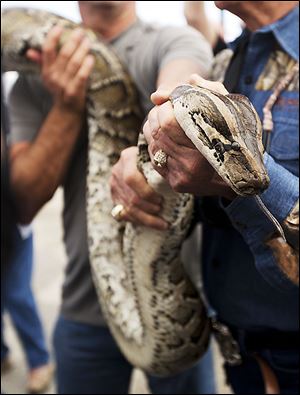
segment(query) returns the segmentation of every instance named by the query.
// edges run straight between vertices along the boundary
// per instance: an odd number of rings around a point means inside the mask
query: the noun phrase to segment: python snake
[[[207,348],[210,331],[210,322],[207,317],[204,305],[197,291],[185,273],[179,258],[180,249],[189,229],[193,212],[194,203],[192,195],[175,193],[153,168],[145,144],[139,143],[140,152],[138,162],[139,167],[152,187],[164,197],[163,217],[171,226],[164,232],[130,224],[118,223],[110,215],[113,206],[110,195],[109,182],[112,167],[124,148],[137,144],[138,136],[142,121],[137,92],[130,77],[114,52],[91,32],[86,31],[92,41],[92,49],[96,62],[90,78],[86,104],[87,110],[89,145],[88,150],[87,195],[86,199],[89,253],[94,281],[102,308],[111,331],[124,355],[134,365],[154,375],[167,375],[176,373],[194,364]],[[251,103],[245,97],[237,95],[224,96],[208,90],[193,86],[179,86],[170,96],[175,116],[187,135],[220,175],[238,194],[246,196],[256,195],[268,186],[268,178],[262,159],[261,127],[259,119]],[[2,15],[1,44],[5,70],[39,73],[39,69],[27,60],[25,55],[28,48],[41,49],[47,33],[56,23],[65,27],[60,42],[60,48],[77,25],[63,18],[47,12],[29,9],[8,9]]]

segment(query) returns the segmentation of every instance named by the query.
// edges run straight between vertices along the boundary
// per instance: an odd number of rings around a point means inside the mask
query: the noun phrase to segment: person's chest
[[[283,80],[292,69],[297,62],[268,38],[257,37],[254,41],[250,43],[245,57],[238,88],[239,93],[246,95],[251,101],[256,109],[262,122],[264,118],[264,110],[270,97],[274,92],[279,82]],[[294,73],[286,88],[282,90],[271,109],[273,124],[273,129],[270,133],[270,140],[269,146],[265,148],[275,160],[294,174],[298,174],[299,144],[299,136],[298,132],[299,124],[299,78],[298,73]]]

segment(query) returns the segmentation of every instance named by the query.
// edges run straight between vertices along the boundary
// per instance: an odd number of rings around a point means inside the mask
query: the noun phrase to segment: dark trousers
[[[33,239],[31,234],[27,239],[22,239],[17,229],[15,229],[15,237],[14,252],[9,263],[2,272],[1,285],[1,360],[3,361],[9,352],[9,348],[4,341],[3,331],[4,331],[2,318],[4,312],[8,312],[12,320],[14,326],[19,336],[25,352],[28,364],[31,369],[41,366],[48,363],[49,357],[45,341],[43,330],[31,286],[33,259]]]
[[[256,353],[266,362],[276,375],[280,390],[280,394],[299,394],[299,350],[264,350]],[[234,367],[230,367],[225,364],[225,367],[227,379],[235,394],[263,394],[265,390],[262,374],[256,359],[249,353],[245,353],[243,356],[243,362],[241,365]]]
[[[99,327],[80,323],[60,318],[57,323],[54,335],[54,347],[57,367],[56,374],[58,394],[127,394],[129,389],[132,367],[120,352],[108,329],[104,327]],[[159,378],[148,376],[148,384],[153,394],[216,394],[214,383],[212,355],[210,350],[203,359],[194,367],[180,374],[167,378]]]

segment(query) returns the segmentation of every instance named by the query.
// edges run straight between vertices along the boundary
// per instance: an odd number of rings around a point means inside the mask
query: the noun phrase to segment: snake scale
[[[114,52],[91,32],[87,31],[92,41],[92,51],[96,60],[90,79],[87,97],[87,112],[89,136],[87,182],[87,215],[89,251],[93,277],[101,305],[111,331],[124,355],[134,365],[150,373],[163,376],[176,373],[194,364],[204,352],[209,341],[210,325],[202,300],[184,271],[179,256],[181,246],[189,229],[192,217],[194,203],[192,195],[175,193],[152,167],[145,144],[140,143],[139,167],[152,187],[165,197],[162,215],[170,224],[169,230],[164,232],[133,225],[116,222],[110,214],[113,206],[110,195],[109,182],[111,168],[124,148],[137,144],[138,136],[142,121],[137,92],[131,79]],[[170,97],[176,118],[188,136],[225,181],[240,195],[256,195],[267,187],[269,181],[262,159],[261,127],[259,119],[252,105],[245,97],[237,95],[224,96],[202,88],[187,85],[176,88]],[[21,72],[39,72],[38,68],[25,58],[27,48],[41,49],[47,32],[57,23],[65,27],[59,46],[66,41],[76,24],[59,16],[44,11],[29,9],[7,9],[2,15],[2,26],[1,43],[5,71],[14,70]]]

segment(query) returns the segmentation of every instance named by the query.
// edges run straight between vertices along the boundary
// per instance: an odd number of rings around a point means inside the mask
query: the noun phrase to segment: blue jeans
[[[15,238],[14,251],[10,261],[2,272],[1,285],[1,361],[7,356],[9,349],[4,341],[3,334],[3,324],[2,320],[4,311],[8,312],[16,329],[25,350],[28,364],[31,369],[45,364],[49,361],[49,356],[47,351],[42,327],[31,287],[31,283],[33,260],[33,238],[31,234],[27,239],[22,239],[17,228],[15,231]]]
[[[129,386],[133,366],[123,357],[111,335],[108,328],[88,325],[60,318],[57,324],[54,335],[54,347],[57,367],[56,372],[58,394],[128,394]],[[158,394],[212,394],[216,393],[214,382],[212,356],[210,350],[203,359],[194,367],[182,373],[169,378],[159,378],[148,376],[148,383],[152,392]]]
[[[264,359],[274,372],[279,384],[280,394],[299,394],[299,350],[263,350],[257,354]],[[225,368],[227,379],[236,394],[263,394],[265,390],[261,372],[257,362],[251,354],[243,354],[243,363],[240,365],[235,367],[231,367],[225,364]]]

